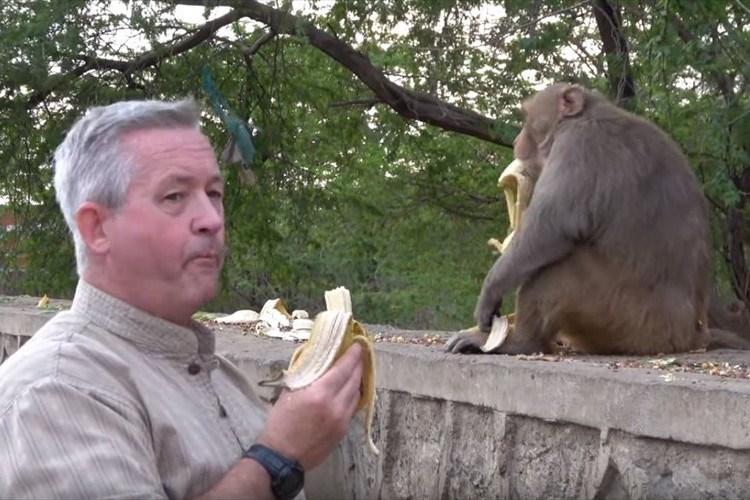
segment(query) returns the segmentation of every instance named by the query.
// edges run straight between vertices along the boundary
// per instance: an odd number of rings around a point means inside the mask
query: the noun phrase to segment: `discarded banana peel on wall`
[[[357,407],[357,412],[365,408],[365,436],[367,448],[377,456],[379,452],[372,439],[371,431],[375,399],[375,361],[372,340],[361,324],[353,318],[350,293],[344,286],[325,292],[326,310],[317,314],[311,328],[309,339],[295,350],[287,367],[278,378],[259,382],[261,386],[282,387],[294,390],[306,387],[322,376],[354,342],[362,346],[364,364],[361,389],[361,397]]]
[[[498,186],[503,192],[505,197],[509,219],[509,227],[505,239],[501,242],[493,237],[487,243],[501,253],[508,247],[514,235],[521,227],[523,213],[528,206],[532,195],[534,184],[533,178],[528,174],[529,170],[523,161],[516,159],[505,168],[498,179]],[[490,352],[501,346],[513,329],[515,322],[515,312],[507,315],[494,317],[490,333],[486,342],[481,348],[483,352]],[[474,326],[463,331],[478,331],[478,327]]]
[[[248,309],[239,310],[229,315],[216,318],[215,322],[229,324],[249,324],[253,326],[251,330],[254,334],[292,341],[308,340],[313,323],[309,318],[307,312],[303,310],[295,310],[289,313],[280,298],[267,300],[259,313]]]

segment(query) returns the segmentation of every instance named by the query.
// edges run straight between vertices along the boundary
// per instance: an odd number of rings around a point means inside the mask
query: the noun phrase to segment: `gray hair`
[[[112,209],[121,208],[136,165],[133,155],[121,147],[120,137],[128,131],[161,128],[177,128],[190,127],[199,128],[200,110],[192,98],[179,101],[169,102],[152,100],[124,101],[109,105],[90,108],[84,116],[75,123],[54,153],[54,184],[57,200],[67,224],[73,236],[78,274],[81,275],[86,266],[87,252],[75,222],[75,212],[82,203],[91,201]]]

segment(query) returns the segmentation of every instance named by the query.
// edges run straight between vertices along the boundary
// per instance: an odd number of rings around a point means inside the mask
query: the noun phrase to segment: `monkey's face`
[[[545,143],[558,120],[555,104],[550,98],[549,93],[541,92],[522,103],[522,109],[525,119],[523,128],[514,141],[514,157],[528,163],[534,163],[541,166],[545,161],[539,146]]]
[[[585,100],[585,92],[580,86],[555,84],[537,93],[522,103],[521,107],[525,118],[524,125],[521,131],[514,141],[514,157],[534,165],[537,170],[541,169],[546,160],[546,156],[553,142],[556,129],[559,123],[564,120],[576,117],[582,112]]]
[[[514,157],[519,160],[528,161],[535,158],[537,154],[537,144],[527,129],[526,124],[514,140]]]
[[[545,135],[544,126],[536,125],[528,119],[521,131],[514,140],[514,157],[533,167],[538,173],[541,169],[546,157],[539,144],[546,140],[547,136]]]

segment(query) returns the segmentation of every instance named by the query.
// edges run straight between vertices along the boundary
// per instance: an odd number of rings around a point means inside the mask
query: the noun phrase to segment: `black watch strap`
[[[302,489],[304,484],[304,471],[301,465],[297,461],[288,459],[269,447],[259,444],[253,444],[245,453],[244,457],[254,460],[264,467],[268,473],[271,479],[271,488],[274,495],[278,500],[289,500],[297,496]]]

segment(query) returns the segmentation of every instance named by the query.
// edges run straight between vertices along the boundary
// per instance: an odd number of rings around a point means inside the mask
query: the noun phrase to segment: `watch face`
[[[302,489],[304,482],[304,473],[299,467],[285,467],[283,473],[281,474],[273,488],[275,493],[279,498],[290,499],[295,497]]]

